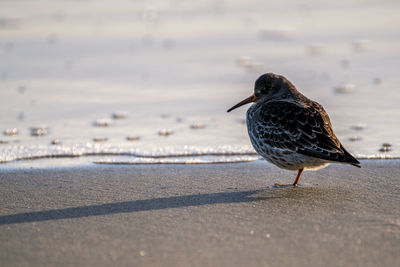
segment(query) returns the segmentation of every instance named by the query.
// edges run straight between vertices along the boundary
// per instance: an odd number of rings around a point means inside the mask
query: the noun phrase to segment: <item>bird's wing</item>
[[[272,101],[259,106],[252,115],[256,117],[251,120],[253,131],[257,136],[258,140],[272,147],[288,150],[306,155],[328,160],[332,161],[347,162],[356,165],[360,163],[350,155],[343,147],[338,139],[333,132],[329,117],[321,105],[315,102],[306,105],[302,105],[285,101]]]

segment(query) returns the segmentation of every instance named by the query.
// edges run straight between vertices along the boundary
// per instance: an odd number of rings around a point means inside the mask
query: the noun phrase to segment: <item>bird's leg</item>
[[[274,187],[279,188],[293,187],[297,187],[298,185],[298,183],[300,179],[300,177],[304,169],[304,168],[300,169],[299,168],[298,173],[296,179],[293,184],[277,184],[277,182],[274,186]]]
[[[304,169],[304,168],[300,169],[299,168],[298,173],[296,179],[293,184],[294,187],[297,187],[298,185],[298,183],[300,179],[300,177]]]

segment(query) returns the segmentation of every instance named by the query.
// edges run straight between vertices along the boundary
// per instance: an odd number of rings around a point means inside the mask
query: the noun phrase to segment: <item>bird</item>
[[[283,169],[298,171],[293,184],[289,185],[297,187],[303,170],[315,170],[323,168],[332,163],[345,163],[361,168],[360,162],[351,155],[343,146],[333,131],[329,116],[321,105],[301,94],[291,82],[283,76],[272,73],[267,73],[262,75],[256,80],[253,94],[226,111],[229,112],[248,103],[253,103],[248,109],[246,115],[246,121],[248,132],[252,145],[258,154],[271,163]]]

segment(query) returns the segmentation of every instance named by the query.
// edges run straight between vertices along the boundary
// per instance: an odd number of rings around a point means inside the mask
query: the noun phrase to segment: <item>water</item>
[[[40,1],[10,1],[0,2],[0,131],[6,131],[0,138],[0,166],[22,166],[28,159],[38,159],[39,165],[54,157],[53,165],[85,160],[89,162],[139,164],[233,162],[254,160],[258,158],[250,144],[244,122],[246,106],[228,114],[226,110],[252,93],[254,81],[263,72],[272,72],[284,75],[295,84],[302,93],[322,104],[330,115],[336,134],[348,150],[361,158],[387,158],[400,157],[399,119],[400,115],[400,95],[398,91],[400,59],[400,22],[398,1],[338,1],[334,3],[317,1],[268,1],[153,1],[149,4],[138,1]]]

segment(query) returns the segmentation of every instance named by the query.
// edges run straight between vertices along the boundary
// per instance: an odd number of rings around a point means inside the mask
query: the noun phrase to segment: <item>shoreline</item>
[[[153,162],[145,163],[147,162],[140,163],[132,162],[123,157],[121,161],[110,161],[107,159],[100,159],[102,155],[97,156],[87,156],[65,157],[48,157],[37,159],[26,159],[0,163],[0,173],[2,172],[14,170],[35,169],[46,169],[50,170],[52,169],[85,168],[89,168],[97,166],[151,166],[162,166],[166,165],[179,166],[204,165],[221,165],[228,164],[226,165],[249,163],[258,163],[270,165],[271,164],[260,157],[258,160],[252,160],[225,162],[192,162],[188,163],[182,162],[159,162],[151,163]],[[383,157],[356,157],[357,160],[365,162],[382,161],[400,161],[400,157],[395,156]],[[332,165],[341,165],[346,166],[346,164],[336,163],[329,163]],[[184,156],[179,156],[175,158],[186,157]],[[204,156],[198,156],[199,159]],[[132,157],[133,160],[136,157]]]
[[[263,161],[231,164],[165,165],[94,165],[79,167],[0,169],[0,191],[1,197],[0,220],[0,260],[5,266],[26,265],[91,265],[106,266],[118,264],[124,266],[243,266],[321,266],[396,266],[400,261],[400,213],[398,192],[400,188],[400,168],[397,160],[362,160],[362,169],[335,163],[320,171],[304,171],[299,188],[274,188],[274,183],[290,183],[295,177],[295,172],[284,171]]]

